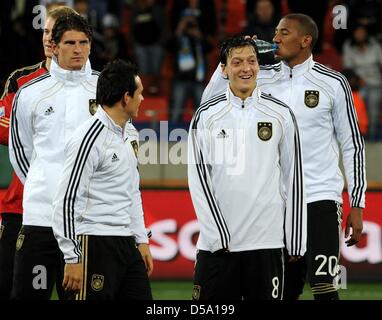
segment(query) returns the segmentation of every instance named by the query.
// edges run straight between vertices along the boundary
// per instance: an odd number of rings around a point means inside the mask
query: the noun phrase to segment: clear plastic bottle
[[[258,39],[254,39],[254,41],[258,49],[259,53],[260,54],[269,52],[273,52],[277,50],[278,49],[278,45],[276,43],[272,43],[262,40]]]

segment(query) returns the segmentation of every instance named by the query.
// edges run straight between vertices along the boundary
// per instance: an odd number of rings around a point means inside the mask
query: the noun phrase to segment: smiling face
[[[57,58],[59,64],[61,68],[68,70],[80,70],[85,64],[89,56],[90,52],[90,40],[84,32],[73,30],[69,30],[64,33],[59,43],[57,44],[53,43],[53,52]]]
[[[256,88],[256,78],[259,71],[259,66],[255,50],[252,46],[244,46],[242,47],[232,48],[227,58],[227,63],[222,65],[222,69],[224,74],[228,77],[231,89],[235,96],[237,96],[244,100],[246,98],[252,95],[253,90]]]

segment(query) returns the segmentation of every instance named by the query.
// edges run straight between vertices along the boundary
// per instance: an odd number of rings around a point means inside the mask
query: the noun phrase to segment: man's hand
[[[344,243],[346,243],[348,247],[353,245],[357,243],[360,239],[362,234],[363,226],[363,219],[362,221],[363,209],[361,208],[352,207],[346,221],[345,236],[345,238],[349,237],[350,232],[350,228],[352,228],[352,234],[350,235],[350,239],[349,239]]]
[[[142,257],[145,264],[148,276],[149,276],[152,274],[153,268],[153,259],[151,255],[150,249],[148,244],[140,244],[138,245],[138,249],[140,252]]]
[[[289,256],[288,260],[288,264],[289,263],[297,262],[302,256]]]
[[[257,35],[249,36],[250,35],[245,35],[244,38],[246,40],[250,39],[255,40],[257,39]]]
[[[64,289],[67,291],[79,292],[81,290],[83,281],[83,272],[82,263],[71,264],[67,263],[66,265],[65,263],[64,276],[63,282],[62,284]]]

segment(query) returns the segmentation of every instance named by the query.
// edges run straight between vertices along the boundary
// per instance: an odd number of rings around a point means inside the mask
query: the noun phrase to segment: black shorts
[[[75,297],[76,300],[152,300],[152,295],[149,281],[144,262],[140,253],[136,246],[135,241],[133,237],[83,235],[79,237],[81,241],[84,280],[82,290]]]
[[[285,276],[285,288],[284,295],[289,299],[295,299],[302,293],[305,280],[307,278],[314,295],[320,294],[324,294],[336,291],[335,280],[338,274],[339,251],[342,217],[342,205],[335,201],[325,200],[311,203],[308,204],[307,217],[307,251],[304,257],[295,263],[286,263]]]
[[[0,233],[0,300],[9,300],[11,296],[13,273],[14,260],[16,243],[18,234],[20,230],[22,223],[22,215],[13,213],[2,213],[2,223]]]
[[[55,283],[60,297],[62,292],[62,280],[63,262],[61,253],[51,227],[44,227],[23,225],[19,233],[16,243],[16,251],[15,255],[13,283],[11,298],[17,300],[50,300],[52,291]]]
[[[226,252],[220,251],[213,253],[206,251],[198,250],[194,276],[194,286],[192,294],[192,300],[281,300],[283,296],[284,274],[283,250],[281,249],[267,249],[237,252]]]

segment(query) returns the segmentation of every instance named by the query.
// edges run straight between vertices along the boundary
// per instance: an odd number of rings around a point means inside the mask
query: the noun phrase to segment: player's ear
[[[123,96],[123,99],[126,104],[128,104],[131,98],[131,97],[128,91],[127,90]]]
[[[310,46],[312,42],[312,36],[308,35],[305,35],[302,40],[301,44],[301,48],[303,48],[310,47]]]

